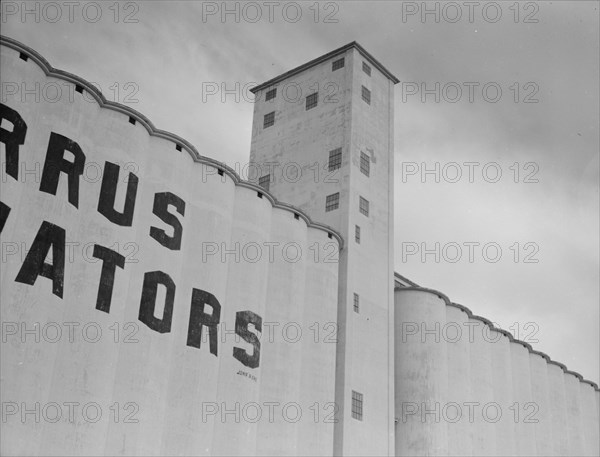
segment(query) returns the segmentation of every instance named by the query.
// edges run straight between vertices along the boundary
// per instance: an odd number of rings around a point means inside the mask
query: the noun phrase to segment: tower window
[[[362,95],[362,99],[368,104],[370,104],[371,100],[371,91],[364,86],[362,86],[361,95]]]
[[[268,101],[275,98],[276,97],[277,89],[278,88],[274,88],[266,92],[266,96],[265,101]]]
[[[264,115],[264,119],[263,128],[266,128],[271,126],[274,125],[274,120],[275,112],[271,112],[269,113]]]
[[[342,149],[341,147],[333,150],[329,152],[329,158],[328,171],[332,171],[341,168],[342,156]]]
[[[344,58],[342,58],[332,62],[332,71],[339,70],[337,69],[343,68],[345,63]]]
[[[368,155],[363,152],[361,152],[360,161],[360,170],[364,175],[369,176],[370,174],[370,159]]]
[[[365,199],[362,197],[360,197],[359,204],[359,212],[368,217],[369,215],[369,201]]]
[[[362,64],[362,69],[364,73],[365,73],[369,76],[371,76],[371,67],[367,64],[364,61]]]
[[[306,110],[308,110],[313,108],[317,106],[318,102],[318,92],[315,93],[307,96],[306,99]]]
[[[361,231],[360,226],[356,225],[355,228],[355,239],[356,243],[360,244],[360,239]]]
[[[352,390],[352,418],[362,421],[363,419],[363,394]]]
[[[326,197],[326,202],[325,211],[328,212],[339,208],[339,192],[334,194],[333,194]]]
[[[263,188],[268,191],[269,191],[270,183],[270,173],[259,178],[259,186]]]
[[[354,312],[359,313],[359,295],[356,293],[354,293],[354,299],[353,306]]]

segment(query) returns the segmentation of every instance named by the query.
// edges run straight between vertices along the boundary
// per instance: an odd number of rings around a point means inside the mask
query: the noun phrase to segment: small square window
[[[26,62],[28,61],[28,56],[25,54],[21,52],[20,51],[19,58],[22,60]]]
[[[343,68],[345,63],[344,58],[342,58],[332,62],[332,71],[339,70],[337,69]]]
[[[268,191],[269,191],[270,183],[270,174],[266,175],[265,175],[259,178],[259,186],[263,188]]]
[[[178,151],[182,151],[182,146],[178,144],[176,146],[176,150]]]
[[[83,93],[83,87],[79,85],[76,85],[75,88],[76,92],[81,93]]]
[[[362,197],[360,197],[359,204],[359,209],[360,213],[368,217],[369,215],[369,201],[365,199]]]
[[[360,170],[364,175],[369,176],[370,174],[370,159],[368,155],[363,152],[361,152],[360,161]]]
[[[361,90],[362,99],[368,104],[372,103],[371,102],[371,93],[369,89],[368,89],[364,86],[362,86],[362,92]]]
[[[271,126],[274,125],[274,120],[275,112],[271,112],[269,113],[264,115],[264,119],[263,128],[266,128]]]
[[[277,89],[278,88],[274,88],[266,92],[266,96],[265,101],[268,101],[275,98],[276,97]]]
[[[317,92],[306,97],[306,110],[312,109],[313,108],[317,106],[318,102],[318,92]]]
[[[359,295],[356,293],[354,293],[354,299],[353,306],[354,312],[359,313],[359,306],[360,308],[359,301]]]
[[[363,394],[352,390],[352,418],[362,421],[363,419]]]
[[[328,171],[332,171],[341,168],[342,156],[342,148],[338,148],[329,152],[329,156]]]
[[[365,73],[369,76],[371,76],[371,67],[367,64],[364,61],[362,64],[362,69],[364,73]]]
[[[334,194],[333,194],[326,197],[326,202],[325,211],[328,212],[339,208],[339,192]]]
[[[360,239],[361,231],[360,226],[356,225],[355,228],[355,239],[356,243],[360,244]]]

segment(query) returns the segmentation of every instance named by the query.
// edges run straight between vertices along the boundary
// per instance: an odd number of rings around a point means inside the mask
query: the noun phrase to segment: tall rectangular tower
[[[300,207],[315,221],[329,225],[341,233],[345,242],[340,254],[338,298],[338,334],[335,389],[338,412],[334,432],[334,455],[394,455],[393,326],[394,281],[393,270],[393,89],[398,80],[355,41],[266,82],[253,89],[256,98],[254,112],[250,160],[255,179],[280,201]]]

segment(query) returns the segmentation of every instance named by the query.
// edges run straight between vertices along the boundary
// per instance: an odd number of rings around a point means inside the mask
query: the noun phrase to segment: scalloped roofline
[[[229,166],[214,159],[201,155],[193,145],[183,138],[171,132],[159,129],[143,114],[127,106],[107,100],[100,91],[86,80],[76,75],[53,67],[43,56],[33,49],[14,39],[0,34],[0,44],[26,55],[31,59],[44,71],[45,75],[64,80],[83,87],[90,93],[101,107],[122,113],[133,118],[144,126],[150,136],[154,136],[165,139],[186,150],[195,162],[206,164],[221,170],[231,178],[235,185],[248,188],[259,192],[268,198],[274,208],[280,208],[299,215],[306,223],[308,227],[319,229],[337,238],[341,251],[344,246],[343,236],[330,226],[313,221],[303,210],[294,206],[277,200],[270,192],[259,186],[248,181],[242,180],[236,172]],[[596,391],[600,390],[596,383],[583,378],[581,374],[567,369],[566,365],[555,361],[545,354],[534,350],[528,343],[515,339],[510,332],[495,327],[490,325],[491,330],[495,330],[509,337],[510,341],[525,346],[529,352],[547,357],[547,363],[557,365],[562,368],[565,373],[571,374],[584,383],[591,385]],[[411,287],[396,287],[394,291],[419,291],[434,294],[444,301],[447,306],[455,307],[463,311],[471,318],[480,320],[486,323],[491,321],[473,314],[468,307],[451,302],[446,295],[434,289],[420,287],[415,285]],[[291,71],[296,72],[307,65],[312,65],[354,47],[375,63],[383,68],[382,72],[387,70],[356,42],[352,42],[345,46],[325,55]],[[393,274],[407,281],[413,282],[397,273]],[[388,77],[393,80],[394,76],[390,73]],[[261,87],[274,81],[270,80]],[[254,90],[259,90],[257,85]],[[283,77],[286,73],[277,78]]]
[[[490,330],[499,332],[508,337],[509,342],[519,344],[526,348],[531,354],[538,355],[545,359],[547,363],[559,366],[565,374],[570,374],[576,377],[581,382],[591,385],[596,391],[600,391],[598,385],[592,381],[583,378],[583,376],[577,372],[567,369],[567,366],[559,362],[553,360],[545,353],[540,351],[534,350],[530,344],[524,341],[516,339],[510,332],[500,328],[495,327],[491,321],[480,316],[474,315],[470,309],[463,305],[457,303],[451,302],[446,295],[434,289],[419,287],[395,287],[394,292],[411,291],[419,291],[429,293],[437,296],[444,301],[446,306],[453,307],[465,312],[469,318],[479,320],[483,322],[490,327]]]
[[[279,201],[268,191],[256,184],[241,179],[239,175],[229,166],[210,157],[202,156],[192,144],[183,138],[171,132],[159,129],[143,114],[127,106],[106,99],[100,90],[83,78],[71,73],[53,67],[43,56],[33,49],[14,39],[0,34],[0,44],[25,55],[33,61],[44,71],[45,75],[66,81],[83,87],[87,92],[91,94],[101,108],[110,109],[131,117],[144,126],[149,135],[165,139],[184,150],[191,156],[194,162],[209,165],[222,171],[230,177],[236,186],[245,187],[259,192],[271,202],[273,208],[283,209],[299,215],[306,223],[308,227],[318,229],[328,233],[338,240],[340,252],[344,246],[344,240],[340,233],[328,225],[314,221],[301,209],[287,203]]]

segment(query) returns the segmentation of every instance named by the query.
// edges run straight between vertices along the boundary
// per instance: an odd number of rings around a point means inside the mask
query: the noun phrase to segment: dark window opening
[[[332,171],[341,168],[342,158],[342,149],[341,147],[333,150],[329,152],[329,156],[328,171]]]
[[[266,92],[266,96],[265,101],[268,101],[275,98],[276,97],[277,89],[278,88],[274,88]]]
[[[339,191],[338,193],[332,194],[326,197],[326,202],[325,211],[328,212],[336,209],[339,208]]]
[[[269,113],[264,115],[264,119],[263,128],[266,128],[271,126],[274,125],[274,120],[275,112],[271,112]]]
[[[371,93],[369,89],[368,89],[364,86],[362,86],[362,88],[361,95],[363,100],[368,104],[372,103],[371,102]]]
[[[344,58],[342,58],[332,62],[332,71],[334,71],[344,67],[345,62]]]
[[[312,109],[313,108],[317,106],[318,102],[318,92],[317,92],[306,97],[306,110]]]

